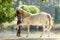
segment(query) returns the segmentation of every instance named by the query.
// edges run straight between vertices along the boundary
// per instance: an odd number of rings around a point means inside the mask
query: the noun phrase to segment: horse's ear
[[[18,6],[16,9],[17,10],[19,10]]]

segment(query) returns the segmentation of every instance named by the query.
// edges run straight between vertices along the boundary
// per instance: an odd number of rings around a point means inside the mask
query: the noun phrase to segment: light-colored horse
[[[17,26],[21,25],[24,26],[22,25],[26,25],[28,30],[27,29],[28,33],[27,31],[27,37],[29,35],[30,27],[30,25],[40,25],[38,26],[42,25],[43,27],[43,31],[41,35],[42,36],[45,32],[45,31],[49,32],[51,29],[52,28],[51,24],[52,26],[51,21],[52,23],[51,15],[47,13],[43,12],[41,12],[38,14],[32,14],[28,12],[27,12],[24,10],[20,8],[17,8],[18,12],[19,10],[19,15],[22,19],[22,23],[21,23]],[[49,36],[49,35],[48,34],[48,36]]]

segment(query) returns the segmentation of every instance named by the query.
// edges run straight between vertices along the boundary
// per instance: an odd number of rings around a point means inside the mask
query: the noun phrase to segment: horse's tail
[[[48,14],[47,17],[49,21],[49,23],[46,30],[49,31],[51,30],[52,26],[52,18],[50,14]]]

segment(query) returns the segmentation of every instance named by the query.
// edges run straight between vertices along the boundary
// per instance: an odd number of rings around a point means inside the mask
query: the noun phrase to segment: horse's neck
[[[25,18],[31,15],[31,14],[27,12],[27,13],[24,14],[24,18]]]

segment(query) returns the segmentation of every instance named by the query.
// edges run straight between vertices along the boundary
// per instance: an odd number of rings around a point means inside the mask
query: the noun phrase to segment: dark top
[[[17,23],[18,24],[22,23],[22,18],[21,17],[17,17],[18,20]]]

